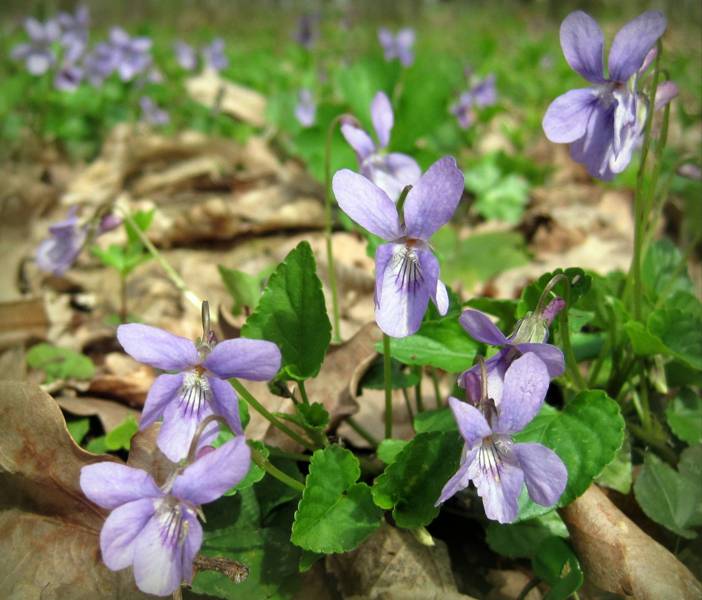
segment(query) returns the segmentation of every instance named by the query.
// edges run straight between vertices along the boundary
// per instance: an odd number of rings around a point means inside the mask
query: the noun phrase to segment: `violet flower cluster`
[[[387,95],[383,92],[378,92],[373,99],[370,109],[372,122],[378,139],[378,146],[367,132],[351,123],[344,123],[341,127],[342,133],[357,155],[361,174],[371,180],[387,194],[390,199],[396,202],[405,186],[414,184],[419,178],[421,174],[421,169],[414,159],[407,155],[400,153],[387,153],[391,132],[394,125],[394,113]]]
[[[417,181],[407,194],[402,207],[398,207],[384,190],[363,175],[343,168],[334,175],[332,187],[340,207],[352,220],[387,242],[377,247],[376,256],[375,317],[378,325],[385,334],[394,337],[404,337],[415,333],[419,328],[431,297],[441,315],[447,314],[449,301],[446,288],[439,278],[439,263],[429,244],[429,239],[438,229],[449,221],[456,209],[464,188],[464,178],[453,157],[443,157],[432,165]]]
[[[163,421],[157,439],[157,445],[168,458],[180,465],[160,488],[146,471],[111,462],[104,462],[84,467],[81,472],[81,489],[97,505],[112,511],[101,529],[100,542],[103,560],[110,570],[119,570],[132,565],[137,586],[145,592],[163,596],[173,593],[183,581],[191,582],[193,574],[193,560],[202,543],[203,531],[198,519],[200,505],[214,501],[245,477],[249,469],[251,452],[246,442],[239,415],[238,398],[227,379],[233,377],[260,380],[271,379],[280,368],[281,354],[276,345],[267,341],[238,338],[217,343],[209,327],[209,315],[204,305],[203,310],[203,338],[198,344],[155,327],[139,324],[121,325],[117,331],[117,338],[127,353],[139,361],[167,372],[158,376],[149,390],[139,425],[142,430],[163,416]],[[236,435],[216,450],[209,445],[218,434],[219,427],[212,415],[220,416]]]
[[[207,45],[200,49],[200,54],[204,68],[217,71],[221,71],[230,64],[225,52],[225,44],[223,39],[219,38],[215,38]],[[194,71],[198,65],[198,51],[192,46],[183,41],[177,41],[174,45],[174,52],[177,63],[184,69],[188,71]]]
[[[476,109],[482,108],[494,105],[497,101],[497,92],[495,84],[495,76],[491,74],[481,80],[474,81],[469,90],[462,93],[456,103],[451,107],[451,111],[456,117],[462,129],[467,129],[472,125],[476,117]]]
[[[677,95],[677,87],[671,82],[662,83],[653,101],[639,91],[639,83],[655,57],[656,51],[655,45],[666,29],[666,18],[658,11],[647,11],[622,27],[616,35],[609,52],[607,77],[603,71],[604,39],[602,31],[594,19],[581,10],[569,14],[561,25],[560,36],[564,56],[571,67],[593,85],[589,87],[572,90],[560,96],[551,103],[543,119],[543,128],[547,138],[553,142],[570,144],[571,158],[585,166],[591,175],[603,180],[610,180],[629,165],[634,151],[642,144],[645,122],[649,111],[659,109]]]
[[[414,45],[416,36],[414,30],[410,28],[404,28],[395,33],[384,27],[379,29],[378,34],[378,38],[384,53],[384,57],[386,61],[399,60],[404,67],[408,67],[412,65],[414,61]]]
[[[313,126],[316,121],[316,116],[317,106],[312,93],[309,89],[304,88],[299,90],[297,103],[294,110],[294,114],[300,125],[306,128]]]
[[[109,214],[101,218],[95,227],[88,221],[81,221],[77,214],[77,210],[74,206],[69,212],[67,218],[54,224],[49,227],[50,236],[42,241],[37,248],[35,257],[37,265],[42,271],[59,276],[64,274],[75,262],[90,237],[94,238],[121,225],[121,220],[113,214]]]
[[[513,436],[520,431],[536,416],[544,402],[549,383],[549,373],[543,361],[533,352],[528,352],[511,362],[505,373],[500,399],[493,398],[484,384],[477,407],[453,397],[449,398],[449,405],[465,443],[460,465],[454,476],[446,483],[436,504],[441,504],[473,482],[483,502],[486,516],[501,523],[512,523],[518,515],[518,500],[524,484],[531,499],[538,504],[549,507],[555,505],[564,491],[568,477],[567,469],[558,455],[548,448],[538,443],[514,443]]]

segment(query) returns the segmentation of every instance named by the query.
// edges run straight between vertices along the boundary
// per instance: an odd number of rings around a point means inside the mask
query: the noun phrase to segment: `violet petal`
[[[527,353],[511,363],[505,374],[503,391],[498,413],[498,419],[495,430],[501,433],[515,433],[522,430],[536,415],[543,404],[550,381],[546,367],[539,357],[533,353]]]
[[[363,130],[349,123],[345,123],[341,125],[341,131],[343,136],[356,153],[360,162],[362,161],[375,152],[375,145],[369,135]]]
[[[436,507],[450,498],[460,491],[468,487],[470,481],[469,468],[475,457],[479,448],[475,448],[466,453],[465,451],[459,467],[455,474],[450,478],[444,486],[438,499],[435,504]]]
[[[489,345],[500,346],[507,344],[508,342],[507,338],[487,316],[481,312],[471,309],[467,309],[461,314],[459,321],[462,326],[472,338]]]
[[[533,353],[537,355],[545,365],[547,369],[550,378],[558,377],[564,373],[565,369],[565,361],[563,353],[558,347],[551,344],[530,343],[516,345],[522,354]]]
[[[146,471],[115,462],[107,461],[87,465],[81,468],[80,477],[80,485],[83,492],[91,501],[103,508],[112,509],[129,502],[147,497],[152,498],[157,498],[163,495],[151,476]]]
[[[200,422],[214,413],[207,402],[196,408],[179,398],[179,400],[169,404],[164,411],[164,419],[158,434],[157,443],[160,450],[173,462],[177,462],[187,456],[191,442]],[[216,436],[219,429],[217,422],[213,422],[206,429],[204,433],[200,438],[200,444],[210,443]]]
[[[183,382],[183,374],[178,374],[174,375],[168,374],[163,374],[157,377],[149,390],[140,418],[139,428],[142,430],[149,426],[162,416],[165,409],[169,403],[177,398],[179,390]]]
[[[226,379],[236,377],[256,381],[264,381],[272,379],[280,369],[281,359],[281,354],[276,344],[265,340],[238,338],[219,342],[204,361],[203,366],[222,379]]]
[[[525,481],[529,495],[533,501],[543,506],[551,506],[557,503],[565,489],[568,478],[568,473],[564,464],[558,455],[550,449],[538,443],[525,443],[523,444],[515,444],[514,449],[524,473]]]
[[[648,53],[665,31],[667,23],[663,14],[658,11],[647,11],[624,25],[615,36],[609,53],[608,66],[610,79],[619,82],[624,82],[637,72],[644,62]]]
[[[374,97],[371,106],[371,114],[372,122],[380,143],[380,147],[384,148],[388,146],[390,138],[390,134],[394,123],[394,117],[392,107],[388,98],[384,92],[378,92]]]
[[[209,377],[208,380],[210,384],[212,392],[211,404],[214,414],[222,416],[227,422],[232,431],[238,435],[243,435],[243,430],[240,418],[238,400],[236,393],[229,382],[215,377]]]
[[[471,449],[478,444],[482,439],[491,435],[492,431],[483,414],[475,407],[454,397],[449,397],[449,406],[453,414],[459,429],[461,435]]]
[[[137,538],[134,547],[134,556],[133,567],[135,580],[138,588],[143,592],[160,596],[166,596],[171,594],[180,587],[182,579],[182,568],[181,547],[168,542],[163,532],[163,526],[159,518],[159,514],[155,514],[148,522]]]
[[[604,34],[595,20],[583,11],[575,11],[567,16],[561,24],[560,33],[561,46],[565,57],[569,65],[584,78],[592,83],[601,83],[605,81],[603,74]]]
[[[142,324],[132,323],[117,327],[117,337],[124,350],[137,361],[159,369],[180,371],[196,365],[201,361],[194,343],[190,340],[170,333],[158,328]]]
[[[479,451],[469,467],[469,475],[477,489],[478,495],[482,498],[485,512],[488,518],[503,523],[511,523],[516,519],[518,512],[518,500],[524,480],[524,473],[516,463],[516,456],[503,456],[500,463],[499,472],[499,477],[495,477],[491,472],[483,471],[480,465]]]
[[[155,501],[151,498],[144,498],[132,501],[115,508],[106,519],[100,533],[100,545],[102,558],[109,569],[116,571],[128,567],[133,563],[135,542],[137,538],[155,512]]]
[[[593,87],[571,90],[555,99],[549,106],[543,118],[542,127],[547,138],[553,143],[571,143],[585,135],[590,116],[598,99],[597,92]]]

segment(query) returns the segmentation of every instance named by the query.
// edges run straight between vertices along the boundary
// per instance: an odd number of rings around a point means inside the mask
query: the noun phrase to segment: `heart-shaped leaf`
[[[370,489],[365,483],[357,483],[360,473],[360,466],[358,460],[350,451],[335,445],[315,452],[312,457],[303,495],[299,503],[292,530],[291,541],[306,550],[323,553],[346,552],[356,547],[374,531],[379,527],[382,512],[374,505]]]
[[[243,326],[242,337],[268,340],[277,344],[282,354],[284,371],[292,379],[303,380],[314,377],[318,374],[331,338],[331,325],[327,314],[321,282],[316,273],[316,263],[309,243],[303,241],[287,255],[286,259],[278,266],[271,276],[256,309]]]
[[[385,509],[392,509],[395,521],[398,526],[408,528],[417,528],[428,524],[435,518],[439,511],[434,505],[444,485],[458,468],[463,441],[458,432],[442,432],[434,431],[419,434],[405,446],[395,459],[375,481],[372,490],[374,503]]]

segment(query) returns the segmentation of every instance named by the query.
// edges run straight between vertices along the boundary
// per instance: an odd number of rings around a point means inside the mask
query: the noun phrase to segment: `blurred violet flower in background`
[[[164,371],[178,371],[174,374],[163,374],[157,377],[148,393],[141,417],[140,429],[144,429],[162,416],[164,420],[157,438],[157,445],[169,459],[176,462],[184,458],[198,425],[207,417],[213,414],[223,417],[238,436],[243,434],[239,413],[237,396],[227,379],[235,377],[258,381],[273,379],[280,367],[281,355],[277,346],[269,341],[240,338],[217,343],[213,340],[202,340],[198,346],[192,341],[157,328],[140,324],[128,324],[117,327],[117,338],[126,352],[140,362]],[[208,442],[217,435],[218,427],[214,422],[204,433],[203,441]]]
[[[43,24],[32,17],[25,19],[24,26],[30,42],[17,45],[11,50],[11,58],[24,61],[26,67],[29,73],[36,76],[44,75],[57,60],[51,45],[58,40],[61,32],[58,22],[54,20],[48,20]]]
[[[227,67],[229,63],[225,53],[225,44],[223,39],[219,38],[214,38],[210,44],[202,49],[202,56],[206,68],[213,69],[217,71],[221,71]]]
[[[544,402],[549,383],[549,375],[543,362],[532,353],[527,353],[514,361],[506,372],[501,403],[496,408],[489,396],[480,400],[480,409],[453,397],[449,398],[449,404],[465,444],[461,463],[455,475],[446,483],[436,504],[441,504],[473,482],[483,502],[486,516],[501,523],[512,523],[518,515],[518,500],[524,483],[532,500],[543,506],[553,506],[563,493],[568,479],[567,469],[558,455],[548,448],[538,443],[514,443],[512,436],[522,430],[536,416]]]
[[[86,79],[94,86],[100,86],[114,71],[118,63],[119,57],[113,46],[105,42],[101,42],[94,47],[85,57],[83,65]]]
[[[419,179],[408,193],[404,202],[402,222],[396,205],[383,190],[364,176],[347,169],[340,170],[334,175],[332,187],[340,207],[350,218],[373,234],[379,236],[388,242],[379,246],[376,251],[375,319],[381,330],[391,337],[405,337],[414,333],[418,330],[431,297],[441,315],[447,314],[449,302],[446,288],[439,278],[439,263],[427,242],[436,231],[450,220],[461,198],[464,187],[464,178],[453,157],[444,157],[435,162]]]
[[[311,127],[316,122],[316,103],[310,90],[308,89],[301,89],[298,93],[298,101],[294,111],[295,116],[298,122],[304,127]]]
[[[160,107],[150,98],[146,96],[142,96],[139,101],[143,121],[151,125],[159,126],[168,124],[170,121],[170,117],[168,112]]]
[[[356,153],[361,173],[384,191],[395,203],[405,186],[414,184],[419,178],[421,174],[421,169],[414,159],[404,154],[385,152],[390,140],[390,134],[394,124],[394,116],[391,104],[385,93],[378,91],[371,104],[371,117],[378,140],[379,146],[375,144],[369,135],[363,130],[350,123],[344,123],[341,127],[342,134]]]
[[[152,59],[150,53],[152,43],[150,39],[145,37],[130,37],[129,34],[119,27],[115,27],[110,30],[109,42],[113,56],[114,69],[117,71],[122,81],[131,81],[137,75],[147,70],[151,63]]]
[[[505,374],[512,362],[521,355],[530,353],[544,364],[548,374],[551,378],[559,376],[565,371],[565,361],[562,351],[556,346],[545,343],[548,338],[548,329],[552,321],[565,304],[562,299],[556,298],[547,306],[542,315],[528,315],[518,323],[513,333],[508,339],[486,315],[478,311],[469,309],[463,312],[459,320],[463,328],[476,340],[486,344],[499,347],[500,351],[485,362],[487,377],[488,394],[499,407],[501,400]],[[480,365],[476,365],[459,376],[459,384],[467,391],[467,398],[476,405],[480,396]]]
[[[378,34],[378,38],[384,52],[384,56],[386,61],[398,59],[404,67],[408,67],[412,65],[414,61],[414,55],[413,48],[415,41],[415,33],[413,29],[409,28],[404,28],[394,34],[388,29],[384,27],[379,29]]]
[[[571,144],[571,158],[585,166],[591,175],[603,180],[610,180],[628,166],[634,151],[641,143],[644,126],[651,101],[637,91],[638,80],[651,64],[656,52],[654,46],[666,29],[666,18],[658,11],[648,11],[624,25],[616,35],[609,52],[608,77],[604,75],[603,61],[604,51],[604,35],[594,19],[582,11],[576,11],[567,16],[561,25],[560,36],[562,50],[569,65],[594,86],[569,91],[552,102],[543,119],[543,129],[550,142]],[[677,88],[669,82],[661,85],[663,93],[655,99],[655,105],[662,106],[677,94]]]
[[[76,208],[72,207],[65,220],[55,223],[49,227],[50,237],[42,241],[37,248],[36,255],[36,261],[39,268],[43,271],[59,276],[66,272],[74,263],[85,243],[87,238],[87,227],[79,222]]]
[[[196,70],[197,62],[197,55],[195,49],[190,45],[183,41],[179,40],[174,43],[174,52],[177,63],[184,69],[190,71]]]
[[[294,36],[295,41],[305,49],[310,50],[315,44],[319,36],[319,29],[320,15],[317,13],[307,13],[302,15],[298,18],[296,30]]]
[[[56,72],[54,79],[54,85],[56,89],[63,91],[74,91],[80,84],[83,78],[84,73],[84,69],[78,65],[84,50],[86,46],[75,43],[66,46],[61,60],[61,66]]]
[[[451,112],[456,116],[461,128],[466,129],[475,121],[475,108],[481,108],[494,105],[497,101],[497,94],[494,74],[490,74],[484,79],[475,83],[470,90],[462,93],[459,98],[458,102],[451,107]]]
[[[87,48],[90,21],[88,8],[85,6],[78,6],[73,14],[65,12],[60,12],[57,18],[61,29],[61,43],[65,49],[70,49],[74,57],[79,56]]]
[[[220,447],[202,456],[173,476],[160,488],[146,471],[114,462],[102,462],[88,465],[81,468],[80,485],[83,492],[94,504],[111,511],[100,532],[100,544],[102,559],[109,569],[116,571],[132,566],[137,587],[143,592],[163,596],[172,595],[184,581],[190,584],[193,574],[193,561],[202,544],[203,531],[197,517],[200,513],[200,505],[213,502],[244,478],[249,470],[251,453],[244,436],[237,436]]]

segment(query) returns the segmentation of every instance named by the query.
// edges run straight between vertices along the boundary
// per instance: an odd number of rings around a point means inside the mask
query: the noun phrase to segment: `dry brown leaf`
[[[530,581],[530,577],[526,574],[520,571],[514,570],[489,570],[486,579],[493,586],[485,600],[516,600],[520,598],[520,594]],[[523,600],[541,600],[542,594],[538,588],[533,588],[524,596]]]
[[[145,429],[136,433],[132,438],[130,444],[130,450],[127,464],[132,467],[142,469],[150,473],[158,485],[163,485],[169,476],[177,466],[165,456],[158,447],[156,442],[161,423],[155,423]]]
[[[98,537],[105,514],[82,494],[79,484],[79,474],[82,466],[111,458],[91,454],[78,447],[69,435],[62,415],[55,401],[37,386],[16,382],[0,382],[0,421],[3,425],[3,434],[0,438],[0,544],[0,584],[5,598],[54,600],[137,599],[148,597],[136,590],[130,570],[112,572],[101,563]]]
[[[659,600],[663,599],[696,600],[702,597],[702,585],[676,557],[644,532],[618,509],[597,486],[591,485],[583,495],[562,510],[561,514],[569,530],[572,541],[587,577],[593,585],[610,593],[632,596],[638,600]]]
[[[49,321],[44,306],[44,299],[39,297],[0,302],[0,350],[24,343],[33,338],[46,339],[49,327]]]
[[[194,100],[203,104],[209,108],[213,108],[255,126],[260,127],[265,126],[266,97],[256,91],[223,79],[219,75],[216,70],[208,69],[201,74],[186,80],[186,88],[189,94]]]
[[[436,545],[432,547],[422,545],[409,531],[397,529],[384,523],[381,528],[355,550],[349,553],[328,555],[326,559],[327,569],[334,574],[339,582],[343,597],[347,600],[471,600],[470,596],[458,593],[452,572],[447,547],[441,540],[435,540]]]
[[[147,394],[155,378],[154,368],[139,363],[126,354],[114,352],[107,355],[102,369],[90,382],[87,393],[98,396],[118,399],[133,407],[142,408]]]
[[[66,395],[55,398],[61,408],[66,411],[78,416],[97,416],[106,432],[112,431],[126,419],[131,416],[138,420],[139,416],[139,412],[124,405],[114,401],[91,397],[70,395]]]

